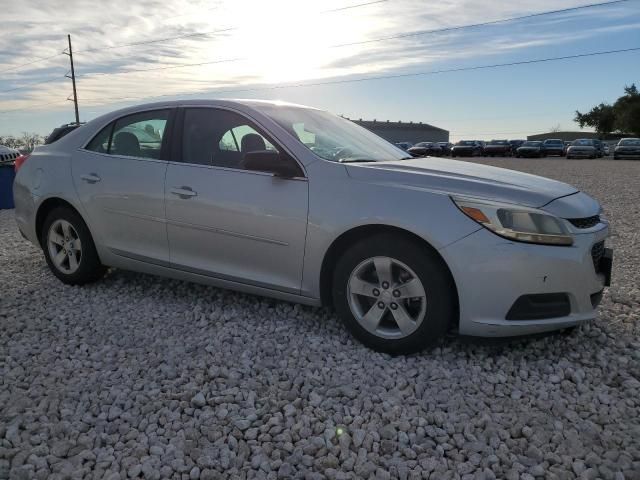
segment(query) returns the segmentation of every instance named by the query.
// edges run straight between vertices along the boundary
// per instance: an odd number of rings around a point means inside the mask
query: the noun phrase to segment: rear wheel
[[[43,224],[41,242],[47,264],[56,277],[66,284],[80,285],[96,281],[104,275],[106,269],[100,262],[95,246],[88,228],[78,213],[68,207],[57,207],[48,214]]]
[[[399,235],[379,234],[356,244],[347,250],[337,263],[333,279],[333,301],[338,313],[351,333],[366,346],[378,351],[394,354],[406,354],[418,351],[432,344],[445,334],[456,313],[456,303],[455,288],[447,268],[435,252]]]

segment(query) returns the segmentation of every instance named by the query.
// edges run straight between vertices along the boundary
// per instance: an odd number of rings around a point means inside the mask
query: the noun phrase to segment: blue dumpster
[[[0,165],[0,209],[14,209],[13,192],[13,183],[15,176],[14,165]]]

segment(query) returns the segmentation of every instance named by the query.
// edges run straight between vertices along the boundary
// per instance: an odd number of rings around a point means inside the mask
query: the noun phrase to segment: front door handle
[[[86,182],[92,184],[96,183],[101,181],[101,179],[97,174],[93,173],[89,174],[84,174],[80,175],[80,178]]]
[[[187,199],[192,197],[197,196],[197,192],[191,189],[190,187],[183,186],[181,187],[174,187],[170,190],[172,194],[176,195],[183,199]]]

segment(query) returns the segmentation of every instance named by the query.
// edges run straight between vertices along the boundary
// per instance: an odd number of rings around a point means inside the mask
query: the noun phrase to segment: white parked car
[[[374,349],[397,354],[419,350],[452,329],[466,335],[501,336],[528,334],[573,326],[592,318],[611,273],[611,251],[604,248],[609,229],[598,202],[572,186],[554,180],[484,165],[437,158],[415,158],[353,122],[317,109],[289,104],[256,101],[194,100],[141,105],[107,114],[36,150],[19,168],[14,186],[17,224],[24,236],[42,249],[51,271],[64,283],[82,284],[100,279],[108,266],[184,279],[312,305],[332,305],[355,337]]]

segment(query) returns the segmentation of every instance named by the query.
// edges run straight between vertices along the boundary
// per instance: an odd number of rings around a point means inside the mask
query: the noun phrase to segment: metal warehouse
[[[428,141],[437,142],[449,142],[449,131],[424,123],[400,122],[369,120],[351,120],[355,123],[364,127],[383,138],[393,143],[398,142],[410,142],[414,144],[420,142]]]

